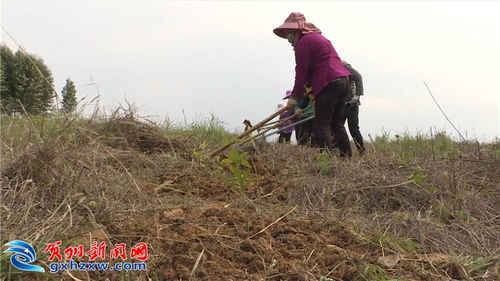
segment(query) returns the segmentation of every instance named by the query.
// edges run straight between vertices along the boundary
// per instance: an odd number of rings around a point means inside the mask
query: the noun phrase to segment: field
[[[313,148],[271,143],[258,143],[258,152],[251,146],[226,151],[213,159],[207,157],[207,153],[235,137],[223,129],[215,118],[180,127],[168,123],[158,124],[136,117],[130,110],[119,110],[109,116],[59,116],[14,118],[1,117],[1,244],[16,240],[28,241],[37,251],[36,264],[49,269],[48,253],[43,253],[47,244],[62,240],[61,248],[83,244],[87,249],[93,241],[131,245],[143,242],[148,246],[147,271],[64,271],[57,273],[26,273],[11,266],[9,254],[1,254],[1,280],[331,280],[500,280],[500,143],[456,142],[442,132],[412,135],[367,137],[368,154],[345,160]]]

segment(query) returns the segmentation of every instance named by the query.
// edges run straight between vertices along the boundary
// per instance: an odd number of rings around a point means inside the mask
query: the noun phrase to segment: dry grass
[[[500,222],[499,210],[500,196],[499,190],[500,174],[500,160],[489,151],[477,153],[476,144],[458,144],[462,153],[460,158],[452,159],[448,158],[432,159],[432,154],[420,152],[424,157],[415,157],[409,162],[394,153],[383,153],[372,150],[367,155],[355,157],[348,161],[331,156],[320,155],[311,148],[295,148],[293,154],[289,153],[290,148],[285,146],[276,146],[264,161],[281,168],[284,162],[288,167],[288,175],[284,176],[300,187],[289,190],[288,199],[300,203],[304,211],[315,212],[337,216],[343,219],[355,218],[359,219],[360,230],[376,227],[379,231],[390,233],[395,236],[410,237],[420,242],[424,250],[471,255],[486,255],[492,258],[498,258],[500,245],[497,238]],[[398,149],[394,143],[394,150]]]
[[[385,136],[370,141],[368,154],[346,161],[310,148],[285,145],[263,144],[259,154],[251,154],[252,174],[251,185],[244,189],[236,189],[227,184],[227,168],[215,161],[193,157],[219,145],[233,137],[213,119],[181,129],[170,126],[160,126],[138,118],[130,111],[117,111],[108,117],[82,119],[77,116],[59,116],[44,118],[2,119],[1,243],[20,238],[37,246],[40,261],[46,260],[42,246],[59,239],[67,246],[95,240],[128,243],[147,242],[151,248],[150,269],[146,272],[71,274],[83,280],[109,278],[153,280],[212,277],[223,273],[238,279],[287,279],[318,280],[322,277],[337,280],[365,280],[375,266],[377,257],[394,253],[403,254],[405,258],[397,268],[384,271],[385,276],[410,280],[442,280],[448,276],[456,279],[493,280],[498,277],[500,220],[500,171],[499,144],[455,143],[444,135],[389,138]],[[42,275],[19,273],[2,259],[2,278],[6,280],[70,278],[66,273]],[[334,254],[325,252],[325,246],[335,242],[346,250]],[[437,261],[428,257],[441,253],[447,258]],[[294,242],[303,245],[291,253],[289,248]],[[281,233],[296,233],[281,239]]]

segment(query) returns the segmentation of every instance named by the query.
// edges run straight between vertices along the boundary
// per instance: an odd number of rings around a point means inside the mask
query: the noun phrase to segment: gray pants
[[[356,147],[360,153],[364,153],[365,149],[362,135],[361,134],[359,126],[359,117],[358,119],[359,111],[359,105],[347,104],[345,110],[344,114],[343,123],[347,120],[348,126],[349,131],[351,136],[354,140]]]

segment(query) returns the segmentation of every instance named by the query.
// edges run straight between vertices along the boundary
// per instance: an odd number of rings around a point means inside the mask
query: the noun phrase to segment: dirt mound
[[[128,149],[133,148],[144,153],[156,153],[168,151],[184,151],[186,148],[184,141],[180,139],[172,139],[166,135],[164,131],[153,123],[141,122],[136,119],[133,115],[125,115],[102,123],[97,126],[95,132],[101,136],[104,143],[115,148]]]
[[[207,205],[199,205],[195,208],[179,208],[163,210],[144,216],[135,217],[110,224],[108,231],[117,235],[129,235],[139,237],[155,237],[155,252],[165,256],[153,264],[159,280],[186,280],[194,276],[202,280],[218,280],[224,276],[236,280],[260,280],[264,278],[271,280],[314,280],[314,276],[332,276],[344,280],[352,280],[357,274],[357,267],[361,262],[364,250],[357,239],[340,225],[334,222],[307,220],[293,217],[293,211],[286,217],[274,217],[270,214],[258,213],[251,209],[239,209],[221,204],[208,203]],[[136,220],[148,222],[142,227],[129,223]],[[201,261],[192,273],[196,261],[201,254]]]

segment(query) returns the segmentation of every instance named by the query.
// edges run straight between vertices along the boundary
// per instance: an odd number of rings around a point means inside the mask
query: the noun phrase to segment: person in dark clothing
[[[312,87],[309,87],[306,83],[304,98],[298,102],[298,103],[292,110],[293,114],[298,113],[296,117],[293,120],[294,123],[299,123],[295,125],[295,132],[296,140],[298,145],[306,145],[310,146],[313,144],[314,132],[314,96],[310,93],[312,93]],[[307,119],[311,119],[307,121],[301,121]]]
[[[363,139],[359,126],[359,117],[358,119],[359,112],[360,98],[363,94],[363,83],[361,74],[348,63],[344,61],[342,61],[343,66],[348,69],[352,73],[349,77],[350,82],[348,94],[346,98],[344,115],[342,119],[344,124],[347,119],[347,121],[350,134],[354,141],[356,147],[360,154],[364,154],[365,150]]]
[[[295,134],[298,145],[312,145],[312,141],[314,137],[314,119],[309,120],[295,125]],[[314,116],[314,109],[313,102],[310,97],[306,95],[298,104],[294,107],[293,112],[302,111],[293,121],[294,123]]]
[[[278,139],[278,143],[284,143],[289,144],[291,140],[291,135],[293,134],[289,133],[285,133],[281,132]]]
[[[245,126],[244,132],[245,131],[250,130],[253,126],[249,120],[247,119],[246,118],[243,122],[243,123]]]
[[[348,137],[342,119],[345,108],[345,101],[348,91],[348,77],[351,73],[342,65],[340,58],[330,41],[321,34],[321,30],[306,20],[302,13],[292,12],[284,23],[273,30],[276,35],[287,40],[292,44],[295,54],[295,81],[293,89],[287,104],[287,109],[293,109],[304,96],[304,88],[307,82],[312,88],[312,93],[315,103],[314,134],[314,145],[321,148],[332,149],[332,144],[331,132],[332,130],[339,145],[341,157],[350,157],[352,153]]]
[[[284,122],[279,126],[280,130],[279,138],[278,139],[278,143],[285,143],[289,144],[291,139],[291,136],[294,130],[294,126],[289,126],[293,123],[289,120]],[[288,118],[293,115],[293,111],[287,111],[283,113],[282,113],[279,118],[280,121]],[[278,109],[282,108],[284,106],[280,104],[279,106],[278,104]],[[287,127],[289,128],[284,128]]]

